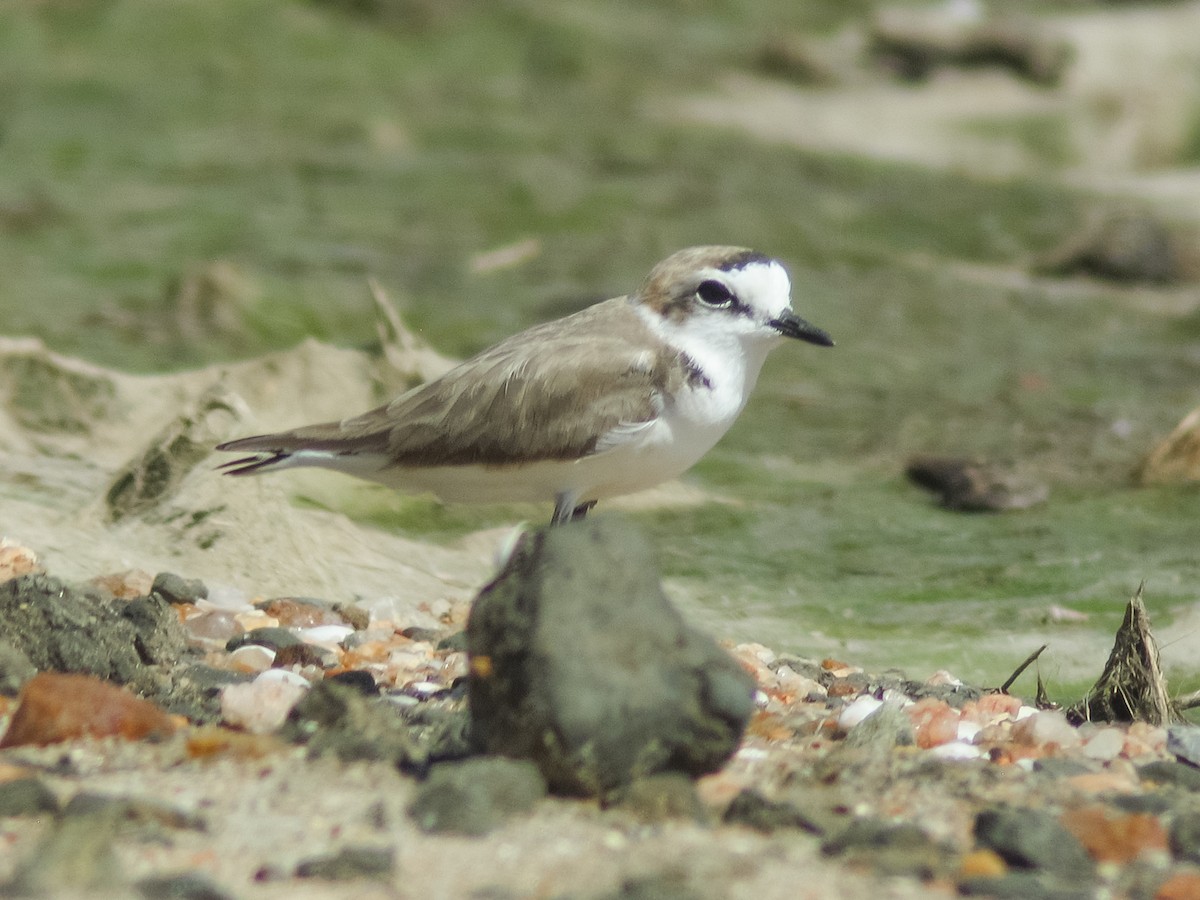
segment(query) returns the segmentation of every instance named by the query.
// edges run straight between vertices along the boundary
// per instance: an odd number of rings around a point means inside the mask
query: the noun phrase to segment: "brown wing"
[[[623,297],[594,306],[565,319],[525,331],[474,357],[433,382],[410,391],[386,405],[348,420],[232,442],[221,449],[286,452],[304,449],[387,454],[399,465],[424,466],[477,464],[494,465],[533,459],[572,459],[595,452],[599,438],[614,428],[650,422],[662,412],[662,396],[672,394],[684,376],[674,352],[659,342],[647,343],[647,333]]]

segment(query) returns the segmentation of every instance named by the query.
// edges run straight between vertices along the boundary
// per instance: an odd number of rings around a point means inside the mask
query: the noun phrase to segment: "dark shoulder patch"
[[[702,386],[706,389],[712,390],[712,383],[708,376],[695,360],[688,354],[681,351],[680,358],[686,370],[687,376],[687,383],[690,387],[694,387]]]

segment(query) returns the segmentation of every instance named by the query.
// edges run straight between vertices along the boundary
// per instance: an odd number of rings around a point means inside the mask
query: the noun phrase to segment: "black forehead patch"
[[[726,272],[742,269],[751,264],[768,264],[772,262],[771,258],[764,254],[753,250],[745,250],[737,253],[728,258],[718,265],[717,268]]]

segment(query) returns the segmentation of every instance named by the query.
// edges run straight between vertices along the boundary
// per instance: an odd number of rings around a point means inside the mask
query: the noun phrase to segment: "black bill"
[[[787,310],[778,317],[770,320],[768,324],[785,336],[798,339],[821,346],[834,346],[834,341],[828,333],[804,320],[791,311]]]

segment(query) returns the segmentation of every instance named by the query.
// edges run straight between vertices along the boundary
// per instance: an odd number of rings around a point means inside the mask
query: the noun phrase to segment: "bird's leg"
[[[571,521],[576,521],[583,520],[591,509],[595,506],[597,501],[593,500],[575,506],[571,516]]]
[[[554,510],[551,521],[551,527],[565,524],[574,518],[578,496],[575,492],[562,492],[557,495]]]

